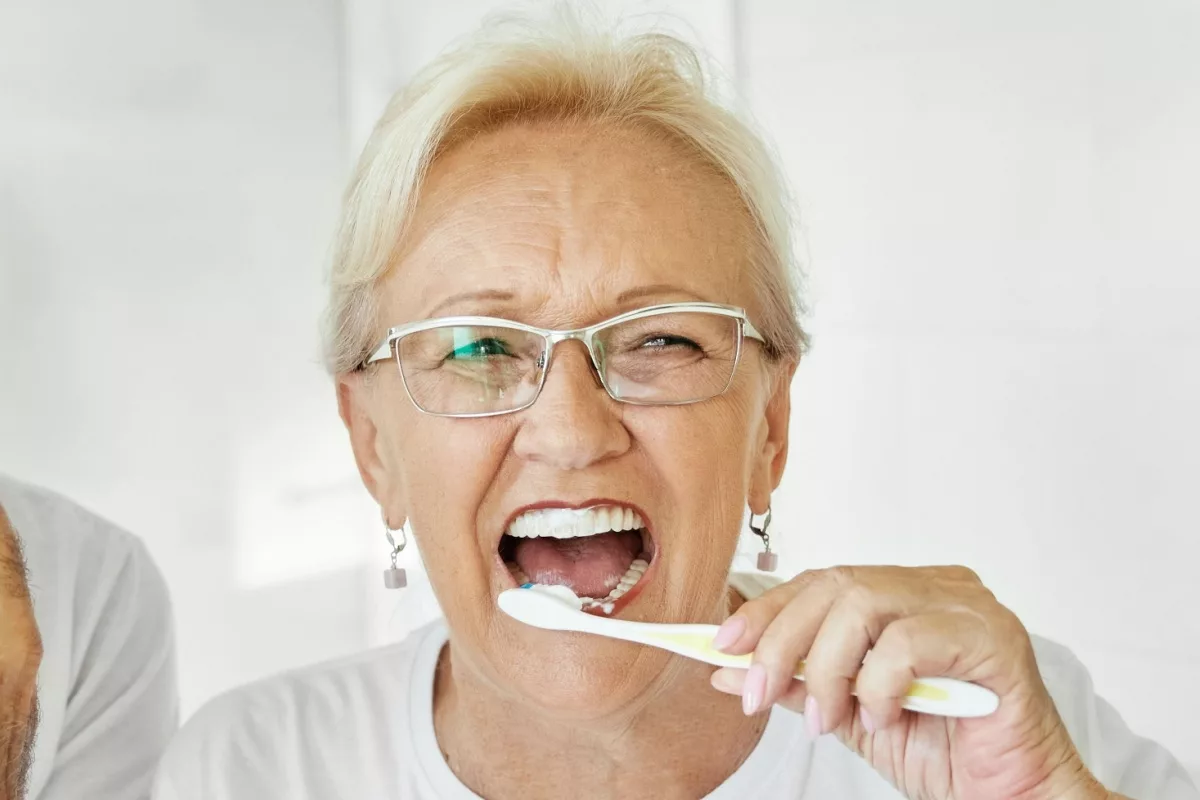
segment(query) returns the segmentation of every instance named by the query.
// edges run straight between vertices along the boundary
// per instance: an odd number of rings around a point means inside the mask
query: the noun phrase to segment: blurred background
[[[1200,776],[1200,587],[1195,568],[1200,551],[1200,5],[1193,0],[680,0],[602,4],[674,29],[706,46],[730,88],[773,140],[796,190],[809,273],[814,348],[797,373],[791,466],[774,502],[774,538],[786,571],[843,563],[968,563],[1034,632],[1066,642],[1091,668],[1096,684],[1139,732],[1164,742]],[[323,269],[342,187],[357,151],[388,96],[422,64],[500,3],[462,0],[34,0],[0,3],[0,471],[62,491],[143,537],[169,581],[177,617],[184,713],[237,683],[400,637],[437,612],[426,583],[387,594],[378,575],[388,559],[376,509],[359,483],[317,352]]]

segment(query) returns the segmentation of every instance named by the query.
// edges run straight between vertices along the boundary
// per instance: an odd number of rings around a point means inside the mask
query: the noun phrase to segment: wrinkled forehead
[[[751,228],[749,213],[729,180],[671,141],[646,131],[580,126],[565,129],[543,126],[512,126],[482,136],[442,156],[431,168],[399,258],[382,286],[381,309],[384,325],[446,314],[498,314],[532,321],[576,326],[648,302],[693,299],[753,306],[747,266]],[[634,294],[639,302],[618,301]],[[454,300],[478,292],[481,297]]]

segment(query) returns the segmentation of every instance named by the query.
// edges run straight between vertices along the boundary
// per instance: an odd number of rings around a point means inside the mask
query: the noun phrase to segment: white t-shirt
[[[443,622],[435,622],[402,642],[243,687],[213,700],[186,724],[164,758],[155,786],[156,800],[479,800],[448,768],[436,741],[432,710],[435,666],[447,636]],[[1132,735],[1113,709],[1093,694],[1087,673],[1064,647],[1035,639],[1041,669],[1062,714],[1093,772],[1110,788],[1140,799],[1197,800],[1200,796],[1181,766],[1163,748]],[[802,716],[776,706],[760,741],[746,761],[708,797],[712,800],[779,800],[847,798],[890,800],[901,797],[891,785],[831,735],[812,740],[805,733]],[[746,597],[755,596],[771,583],[759,575],[734,575],[730,583]]]
[[[171,614],[166,586],[140,541],[56,494],[21,484],[0,474],[0,502],[22,543],[29,572],[29,583],[44,653],[38,677],[39,722],[27,797],[34,800],[133,800],[148,798],[157,762],[177,727],[178,711]]]

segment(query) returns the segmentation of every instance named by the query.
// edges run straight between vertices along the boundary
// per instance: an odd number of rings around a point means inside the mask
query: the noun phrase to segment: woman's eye
[[[495,338],[484,338],[469,343],[456,348],[449,353],[447,360],[469,359],[496,356],[508,355],[509,351],[504,342]]]
[[[660,335],[655,335],[645,338],[642,342],[641,347],[649,349],[663,349],[671,347],[678,347],[696,350],[701,350],[700,346],[692,340],[680,336]]]

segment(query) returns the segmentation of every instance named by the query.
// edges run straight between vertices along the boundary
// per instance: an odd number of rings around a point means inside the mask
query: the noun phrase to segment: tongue
[[[543,538],[520,539],[515,548],[514,559],[531,582],[542,584],[560,584],[569,586],[577,595],[603,599],[616,586],[642,548],[641,535],[636,531],[621,531],[567,539]]]

